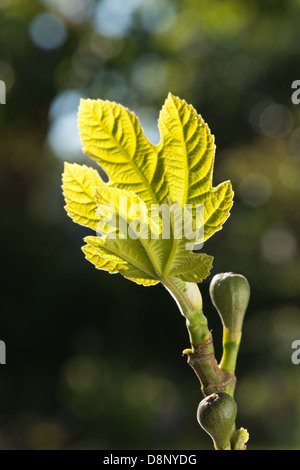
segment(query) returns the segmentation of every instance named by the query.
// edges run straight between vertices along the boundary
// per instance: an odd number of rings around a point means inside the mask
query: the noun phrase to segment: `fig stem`
[[[223,329],[223,352],[222,357],[220,363],[220,370],[227,371],[233,373],[235,372],[237,359],[242,335],[242,330],[233,335],[230,332],[225,326]],[[233,396],[235,386],[232,388],[225,391]]]
[[[188,283],[175,279],[164,279],[163,283],[175,300],[182,314],[186,320],[186,324],[190,339],[191,349],[184,350],[184,355],[188,356],[188,363],[194,370],[200,382],[203,395],[206,396],[214,392],[218,392],[228,390],[234,390],[236,381],[234,372],[221,369],[216,361],[212,335],[208,327],[207,317],[203,314],[201,293],[196,283]]]

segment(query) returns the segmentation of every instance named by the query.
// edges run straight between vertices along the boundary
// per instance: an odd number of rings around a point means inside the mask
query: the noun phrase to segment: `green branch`
[[[184,282],[177,279],[168,279],[163,280],[164,285],[176,301],[182,314],[186,319],[186,324],[190,339],[191,349],[184,350],[183,354],[188,356],[188,363],[194,370],[200,382],[202,391],[205,396],[209,395],[214,392],[224,391],[234,387],[235,383],[235,376],[232,371],[222,370],[219,366],[216,360],[211,332],[209,331],[207,319],[203,313],[202,306],[202,299],[200,291],[197,284]]]

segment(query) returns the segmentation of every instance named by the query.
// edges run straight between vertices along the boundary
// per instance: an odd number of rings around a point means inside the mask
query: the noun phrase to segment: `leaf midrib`
[[[185,203],[187,198],[188,182],[188,167],[187,162],[188,154],[184,137],[183,126],[180,116],[179,111],[176,104],[173,99],[173,104],[176,110],[177,116],[180,123],[181,138],[182,142],[182,147],[184,150],[184,161],[185,165],[184,172],[185,177],[184,188],[184,195],[182,203],[182,207]],[[173,237],[173,241],[172,246],[168,260],[164,268],[163,272],[164,276],[168,276],[177,252],[178,244],[179,240],[178,240]],[[174,233],[173,229],[172,227],[173,235]]]
[[[182,146],[184,150],[184,161],[185,165],[184,172],[184,192],[183,196],[182,205],[186,204],[188,189],[188,184],[189,180],[188,175],[188,166],[187,162],[188,158],[188,154],[185,139],[184,137],[183,126],[180,116],[179,111],[175,102],[173,101],[176,111],[178,118],[179,123],[180,121],[180,128],[181,134]]]
[[[136,258],[133,258],[133,259],[129,256],[122,253],[121,254],[116,252],[111,249],[106,247],[107,246],[103,246],[102,248],[107,251],[108,251],[113,254],[114,254],[119,257],[125,259],[123,260],[127,261],[137,268],[143,272],[147,273],[149,275],[154,279],[155,279],[153,272],[148,271],[150,270],[145,269],[145,266],[137,262]],[[100,255],[105,259],[106,259],[104,255]],[[107,258],[107,261],[111,261],[115,262],[112,260],[108,260]],[[118,263],[117,260],[116,263]],[[122,269],[122,267],[119,268]],[[125,268],[127,271],[126,267]]]
[[[107,128],[101,122],[101,126],[105,133],[106,132],[115,143],[117,147],[125,157],[128,163],[129,162],[134,168],[134,169],[139,176],[143,183],[147,188],[150,195],[154,203],[158,203],[158,201],[153,191],[149,182],[145,177],[145,175],[141,172],[139,168],[134,161],[127,153],[124,149],[120,144],[113,134],[112,131],[107,130]],[[137,139],[137,135],[136,133],[133,125],[130,118],[130,122],[133,129],[133,133]],[[154,147],[152,149],[154,152]],[[134,152],[135,156],[136,152]],[[151,145],[150,141],[149,144]]]

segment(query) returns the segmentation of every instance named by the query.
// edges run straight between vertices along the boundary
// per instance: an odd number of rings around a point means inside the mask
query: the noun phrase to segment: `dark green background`
[[[248,278],[252,291],[237,368],[238,425],[246,427],[250,433],[249,449],[300,449],[300,367],[291,362],[291,343],[300,337],[300,259],[299,255],[300,135],[300,107],[291,102],[291,83],[300,78],[300,1],[190,0],[58,1],[4,0],[0,6],[0,78],[7,84],[7,103],[0,106],[1,286],[0,337],[7,345],[7,365],[0,365],[0,449],[194,449],[211,448],[210,439],[196,423],[196,410],[201,394],[197,379],[180,353],[189,343],[184,321],[171,297],[161,286],[143,288],[117,275],[96,271],[81,253],[82,238],[89,233],[66,216],[61,190],[62,161],[92,163],[77,148],[75,122],[79,96],[118,101],[136,111],[149,137],[157,138],[156,123],[159,111],[169,91],[192,104],[209,124],[217,144],[214,185],[230,178],[235,192],[235,202],[228,222],[205,245],[205,251],[215,257],[212,275],[224,271],[240,272]],[[214,336],[216,354],[220,358],[221,326],[208,295],[210,277],[201,287],[207,317]],[[58,26],[58,32],[37,27],[40,18]],[[52,13],[55,17],[40,17],[41,13]],[[73,121],[73,135],[67,130]],[[69,96],[71,101],[56,99]]]

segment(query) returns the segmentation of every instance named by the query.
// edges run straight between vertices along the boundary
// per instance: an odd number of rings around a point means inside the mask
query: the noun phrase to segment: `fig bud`
[[[217,450],[225,450],[230,449],[230,439],[237,413],[237,406],[233,397],[225,392],[221,392],[217,393],[214,393],[204,398],[199,404],[197,412],[197,419],[201,427],[210,435],[214,442],[214,445]]]
[[[221,273],[214,276],[211,282],[209,291],[210,293],[211,299],[221,318],[224,327],[226,327],[233,336],[239,332],[242,328],[245,313],[248,306],[250,295],[250,287],[246,278],[242,275],[229,272],[230,273]]]

